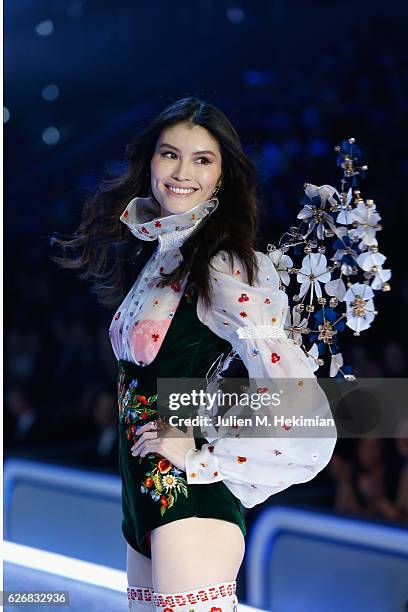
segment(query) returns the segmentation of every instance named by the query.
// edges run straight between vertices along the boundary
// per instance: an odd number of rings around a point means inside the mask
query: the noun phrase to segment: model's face
[[[152,193],[161,206],[161,216],[182,213],[187,211],[204,201],[210,200],[221,176],[222,166],[221,154],[217,141],[204,127],[193,124],[181,123],[164,129],[159,136],[151,162],[150,168]]]

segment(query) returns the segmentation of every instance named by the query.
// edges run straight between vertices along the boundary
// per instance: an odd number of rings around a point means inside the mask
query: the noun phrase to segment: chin
[[[192,196],[186,197],[173,196],[166,194],[161,194],[161,198],[160,202],[162,209],[166,211],[167,214],[175,214],[185,212],[193,208],[202,201],[201,195],[193,194]]]

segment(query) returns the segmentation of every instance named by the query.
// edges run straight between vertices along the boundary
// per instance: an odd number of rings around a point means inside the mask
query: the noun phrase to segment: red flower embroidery
[[[115,320],[118,320],[120,318],[121,312],[120,312],[115,316]]]
[[[175,292],[179,292],[181,287],[181,286],[179,281],[176,281],[170,285],[171,287]]]
[[[155,227],[159,227],[158,228],[162,227],[162,225],[160,221],[158,219],[155,223]]]
[[[248,316],[246,312],[244,311],[242,311],[239,313],[242,318],[243,316],[243,318]]]
[[[237,456],[237,462],[239,463],[243,463],[247,461],[247,457]]]
[[[154,342],[157,342],[160,336],[158,335],[160,334],[152,334],[152,338]]]
[[[163,494],[160,499],[160,502],[162,506],[166,507],[168,506],[168,502],[165,496]]]
[[[143,233],[148,234],[149,234],[149,232],[147,228],[143,227],[142,226],[141,230]]]
[[[164,268],[162,265],[159,269],[160,272],[163,272]]]
[[[168,473],[173,466],[168,459],[158,459],[157,462],[158,471],[162,474],[164,474]]]
[[[142,395],[139,395],[138,398],[140,402],[144,405],[148,405],[149,403],[147,399],[146,400],[146,396]]]
[[[238,268],[235,272],[236,275],[240,275],[240,271]]]
[[[214,477],[217,477],[218,475],[218,471],[216,471],[213,473]]]
[[[145,486],[149,488],[152,487],[153,483],[153,481],[151,477],[147,477],[144,482]]]
[[[276,353],[272,353],[271,358],[272,363],[275,363],[279,361],[280,360],[280,356]]]
[[[270,299],[268,298],[267,297],[264,301],[265,304],[270,304]]]
[[[165,608],[163,612],[174,612],[174,609],[170,608]]]
[[[240,302],[248,301],[249,299],[248,295],[246,293],[242,293],[240,298],[237,300]]]
[[[210,611],[211,612],[222,612],[222,608],[216,607],[212,607]]]
[[[208,451],[212,453],[214,449],[214,446],[208,446]]]
[[[144,412],[140,414],[140,419],[144,419],[143,420],[147,419],[148,415],[148,414],[145,410]]]
[[[128,217],[128,210],[125,210],[123,214],[124,217]]]
[[[286,424],[282,425],[282,428],[286,430],[290,430],[291,428],[291,426]]]
[[[195,213],[194,212],[191,216],[191,220],[196,220],[196,218],[197,218]]]

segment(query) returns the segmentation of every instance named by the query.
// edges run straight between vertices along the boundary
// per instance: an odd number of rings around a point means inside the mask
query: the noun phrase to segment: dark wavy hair
[[[177,100],[160,113],[148,126],[141,129],[132,142],[126,146],[125,160],[127,168],[125,172],[102,180],[101,184],[85,199],[80,226],[67,240],[52,235],[50,242],[62,247],[62,257],[51,257],[52,261],[63,268],[81,270],[80,279],[92,281],[91,292],[96,295],[98,303],[110,309],[116,308],[124,298],[144,264],[148,260],[156,245],[156,241],[148,242],[136,238],[119,218],[131,199],[135,197],[145,197],[149,194],[150,182],[150,163],[159,137],[163,129],[184,122],[202,126],[216,139],[220,147],[222,162],[222,187],[218,193],[219,205],[216,211],[204,218],[199,227],[182,245],[183,261],[171,274],[162,274],[161,287],[183,279],[186,273],[190,272],[189,280],[195,281],[206,305],[211,306],[211,296],[208,265],[212,256],[222,249],[229,253],[231,265],[233,253],[240,258],[246,270],[249,284],[253,285],[258,269],[255,253],[259,217],[257,191],[257,174],[255,165],[245,154],[236,131],[224,114],[214,106],[195,97],[188,96]]]

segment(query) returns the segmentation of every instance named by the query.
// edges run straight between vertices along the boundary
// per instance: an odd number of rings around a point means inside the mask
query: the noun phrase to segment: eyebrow
[[[214,156],[215,157],[216,156],[215,153],[210,150],[202,150],[200,151],[196,151],[192,154],[210,154]],[[164,147],[169,147],[179,152],[181,151],[176,147],[168,143],[162,143],[159,147],[159,148]]]

